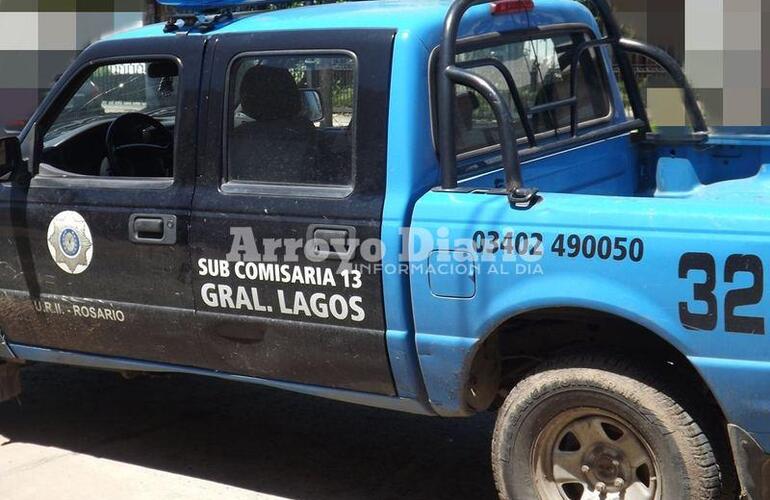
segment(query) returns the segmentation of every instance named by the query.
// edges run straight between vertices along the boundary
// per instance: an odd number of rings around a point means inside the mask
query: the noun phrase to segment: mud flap
[[[729,423],[727,427],[735,463],[741,486],[741,500],[770,500],[770,455],[766,454],[754,438],[747,432],[740,427]]]
[[[0,363],[0,402],[4,402],[16,398],[21,394],[20,365],[13,363]]]

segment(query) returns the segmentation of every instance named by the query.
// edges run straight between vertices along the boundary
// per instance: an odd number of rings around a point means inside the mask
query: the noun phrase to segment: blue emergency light
[[[232,9],[236,7],[249,5],[256,6],[280,5],[290,3],[296,0],[156,0],[158,4],[174,7],[183,11],[191,11],[195,14],[176,13],[169,18],[164,29],[165,33],[196,30],[205,33],[235,21]]]

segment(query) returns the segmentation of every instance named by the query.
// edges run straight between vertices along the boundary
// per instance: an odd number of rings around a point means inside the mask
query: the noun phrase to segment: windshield
[[[175,115],[177,102],[178,72],[176,64],[165,62],[153,63],[127,63],[102,66],[96,69],[70,99],[46,135],[46,140],[51,140],[68,131],[79,128],[90,123],[112,120],[125,113],[140,112],[158,118],[171,117]]]

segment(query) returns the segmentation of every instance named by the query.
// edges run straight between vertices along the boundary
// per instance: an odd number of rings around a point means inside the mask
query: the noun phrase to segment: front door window
[[[43,150],[39,175],[48,176],[82,176],[128,178],[173,178],[174,135],[177,113],[179,69],[174,61],[147,61],[118,63],[100,66],[90,73],[48,127],[43,138]]]

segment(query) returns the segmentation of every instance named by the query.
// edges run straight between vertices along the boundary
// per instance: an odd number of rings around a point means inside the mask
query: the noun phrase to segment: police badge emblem
[[[49,225],[47,236],[48,248],[53,259],[60,268],[69,274],[79,274],[85,271],[89,266],[93,256],[93,242],[90,230],[85,220],[79,213],[72,211],[66,211],[60,213],[53,218]]]

